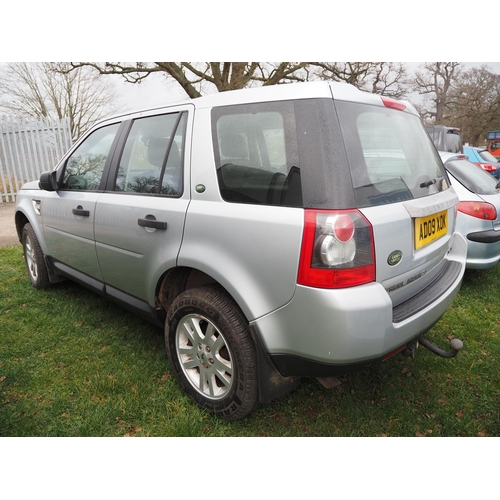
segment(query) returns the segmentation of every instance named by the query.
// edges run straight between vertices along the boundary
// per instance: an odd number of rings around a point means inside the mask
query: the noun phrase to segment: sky
[[[144,80],[139,84],[134,84],[126,83],[122,77],[113,77],[115,81],[117,96],[122,100],[128,111],[144,109],[160,106],[187,99],[187,96],[177,83],[173,82],[167,82],[164,76],[157,74],[153,74]],[[494,72],[500,74],[500,62],[464,62],[467,68],[472,67],[478,67],[484,64],[488,66]],[[421,63],[417,62],[409,62],[405,63],[410,71],[415,71]]]

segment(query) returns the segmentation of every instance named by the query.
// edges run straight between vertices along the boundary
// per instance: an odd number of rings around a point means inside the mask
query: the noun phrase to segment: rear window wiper
[[[444,177],[437,177],[439,178],[431,179],[430,180],[420,184],[420,188],[426,188],[441,181]]]

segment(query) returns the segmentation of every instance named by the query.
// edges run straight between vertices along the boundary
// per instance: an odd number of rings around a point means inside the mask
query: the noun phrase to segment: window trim
[[[120,195],[137,196],[148,196],[172,198],[181,198],[185,191],[184,181],[185,161],[185,153],[187,141],[187,128],[189,117],[189,109],[184,108],[182,109],[172,109],[165,112],[149,114],[145,115],[141,114],[132,118],[128,119],[122,123],[123,128],[120,134],[120,138],[115,151],[115,156],[109,170],[107,180],[104,188],[104,192]],[[119,167],[132,126],[136,120],[151,118],[158,116],[171,115],[174,114],[178,115],[173,128],[174,132],[167,147],[168,154],[166,154],[161,168],[161,172],[159,180],[159,187],[162,184],[166,165],[174,138],[184,115],[186,116],[183,126],[183,140],[181,158],[180,187],[180,193],[176,195],[172,195],[159,193],[140,193],[128,191],[115,191]]]
[[[117,149],[123,133],[123,123],[119,122],[106,123],[99,127],[97,127],[92,129],[80,140],[70,150],[57,169],[57,182],[58,190],[65,192],[73,192],[77,191],[86,192],[103,192],[108,181],[109,173],[112,167]],[[92,190],[86,189],[82,190],[63,189],[62,185],[67,166],[69,160],[78,149],[91,135],[100,130],[118,124],[118,128],[110,148],[102,173],[98,189]]]

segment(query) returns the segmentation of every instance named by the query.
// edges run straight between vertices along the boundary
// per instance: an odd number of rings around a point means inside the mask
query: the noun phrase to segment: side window
[[[114,191],[148,194],[161,194],[179,197],[182,193],[182,161],[185,125],[187,113],[173,113],[171,114],[154,116],[137,119],[133,122],[120,162]]]
[[[61,189],[70,190],[95,190],[99,189],[102,175],[111,147],[120,126],[120,122],[97,130],[85,139],[72,154],[66,163]]]
[[[280,103],[263,103],[216,108],[212,111],[214,148],[220,192],[223,199],[227,202],[290,206],[302,206],[302,194],[298,154],[297,135],[295,129],[295,115],[292,101]]]

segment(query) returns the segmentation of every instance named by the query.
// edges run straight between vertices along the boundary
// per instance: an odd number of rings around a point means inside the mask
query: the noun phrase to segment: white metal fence
[[[43,171],[51,170],[72,144],[68,120],[64,120],[56,122],[39,122],[0,117],[0,203],[4,202],[15,201],[15,197],[22,184],[29,181],[37,180]]]

